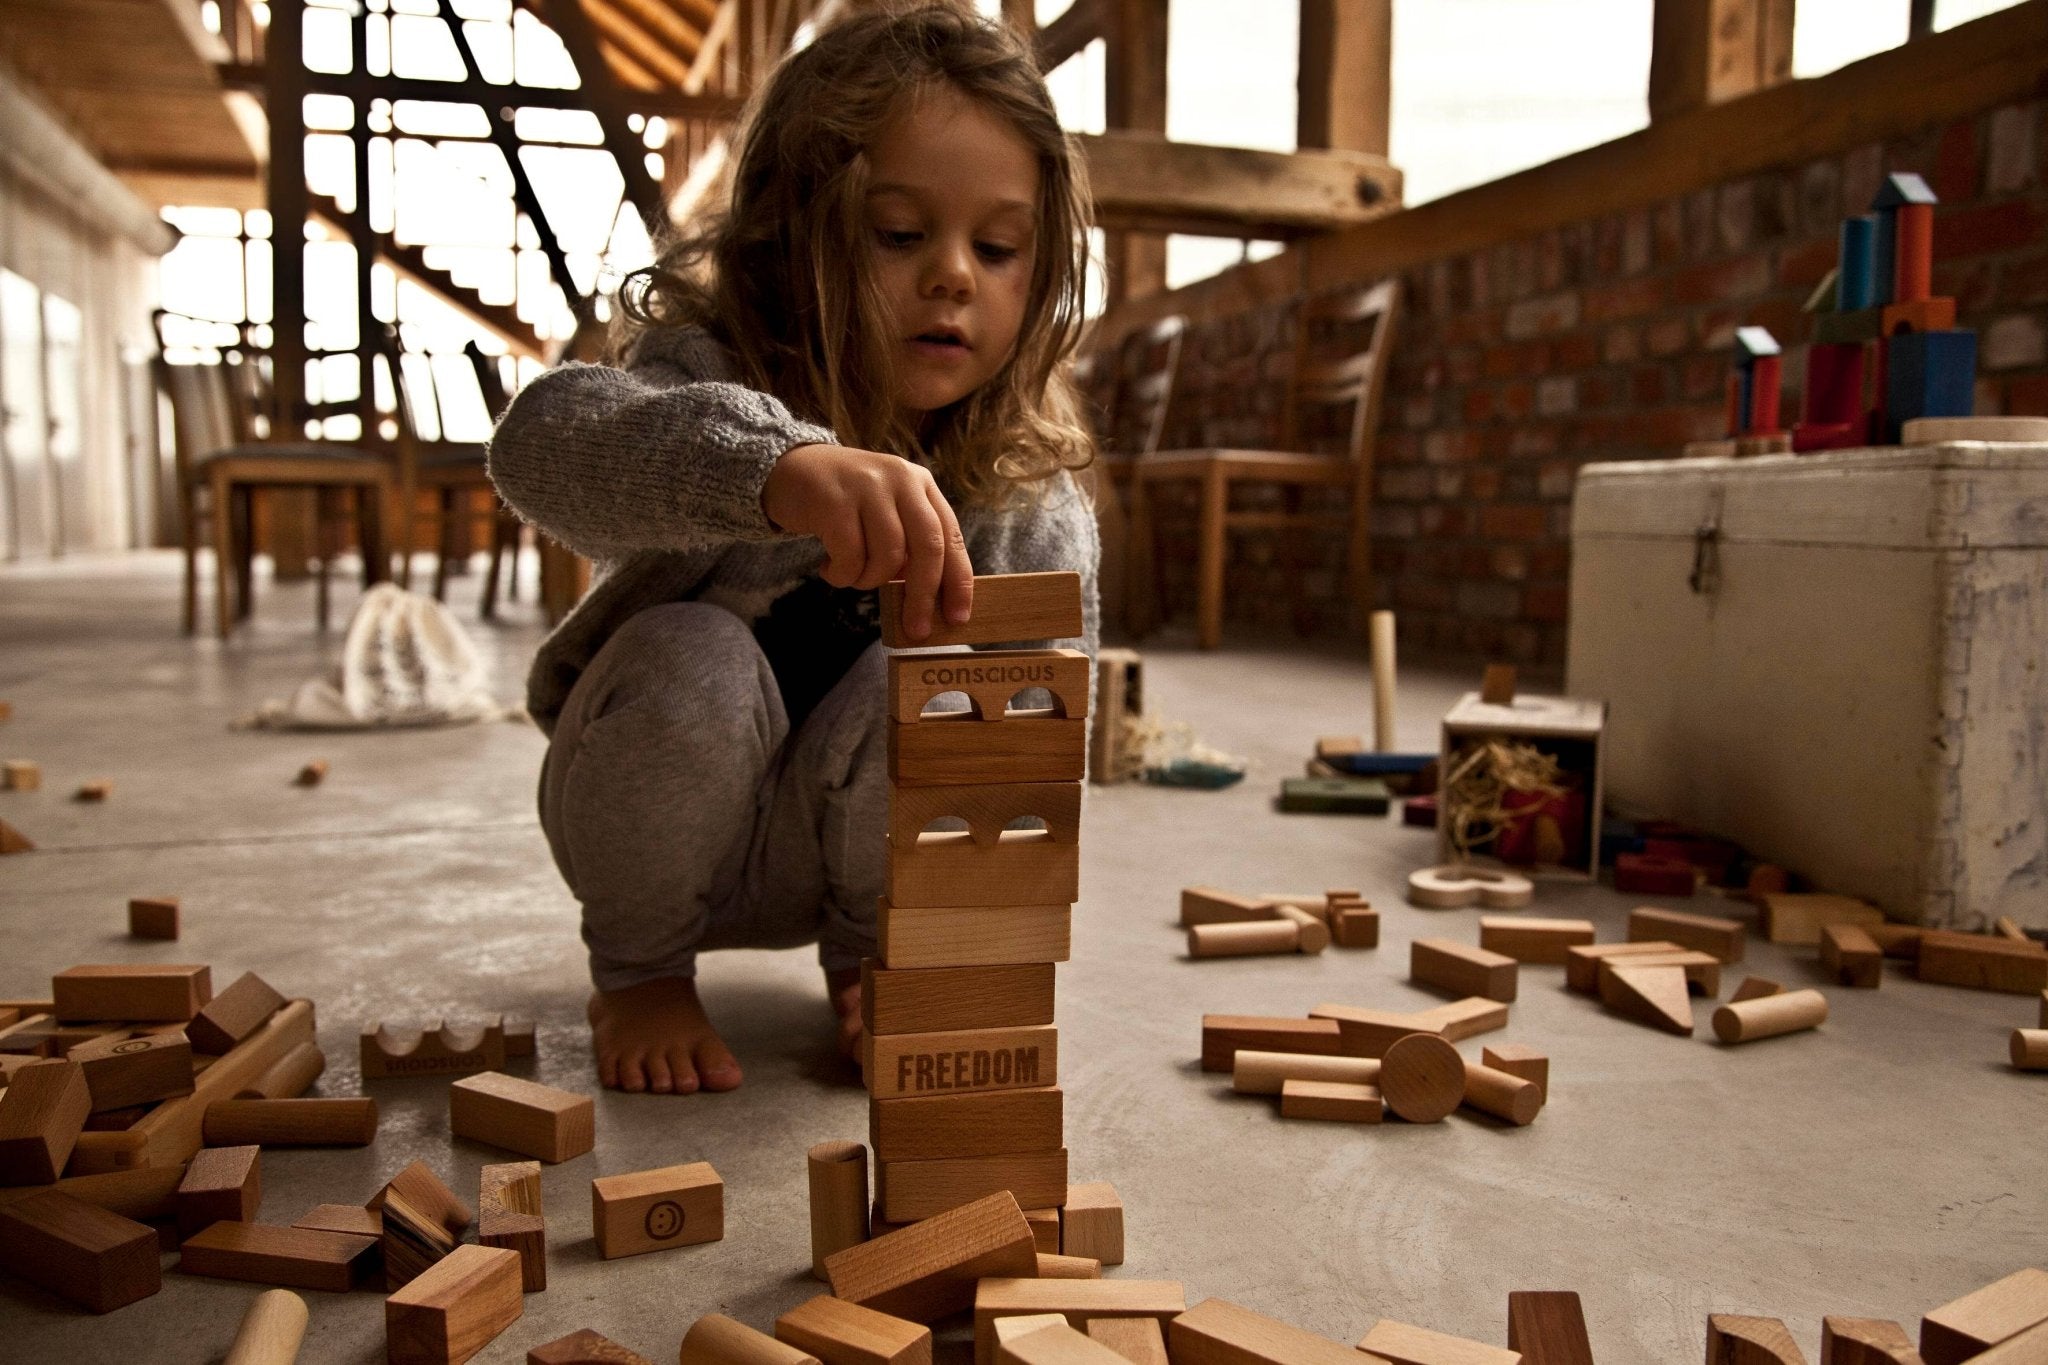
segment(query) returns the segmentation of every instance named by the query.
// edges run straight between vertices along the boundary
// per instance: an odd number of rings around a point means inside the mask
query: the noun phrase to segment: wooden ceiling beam
[[[679,54],[604,0],[580,0],[580,8],[600,38],[617,50],[626,54],[640,67],[668,86],[679,86],[689,71],[689,58]]]
[[[1283,153],[1172,142],[1153,134],[1112,132],[1076,136],[1088,160],[1098,225],[1113,231],[1174,232],[1240,238],[1290,239],[1357,226],[1394,211],[1401,203],[1401,173],[1383,157],[1347,150],[1314,150]]]
[[[704,30],[684,19],[672,5],[663,0],[613,0],[614,4],[637,24],[658,38],[668,47],[686,60],[694,60],[704,41]]]
[[[359,100],[377,98],[474,104],[489,110],[525,107],[561,109],[587,109],[589,99],[583,90],[493,83],[340,73],[307,72],[306,79],[308,93],[335,94]],[[743,103],[735,97],[684,92],[671,88],[629,92],[623,103],[630,112],[678,118],[729,120],[736,117]],[[261,69],[237,65],[224,73],[235,83],[261,82]]]
[[[1299,0],[1297,147],[1307,148],[1337,148],[1388,155],[1391,85],[1392,0]]]
[[[607,39],[600,37],[596,44],[611,74],[629,95],[634,92],[649,93],[665,87],[662,79],[646,68],[632,56]],[[579,101],[579,107],[583,107],[588,101]]]
[[[514,306],[488,303],[473,289],[456,281],[450,273],[426,263],[424,247],[399,243],[387,235],[377,235],[377,258],[386,262],[394,272],[440,298],[511,348],[515,353],[545,361],[545,347],[532,325],[518,316]],[[309,195],[309,211],[344,232],[349,232],[352,215],[329,196]]]
[[[1079,53],[1096,39],[1105,37],[1109,10],[1108,0],[1074,0],[1069,8],[1048,24],[1037,30],[1036,53],[1041,71],[1048,73]]]

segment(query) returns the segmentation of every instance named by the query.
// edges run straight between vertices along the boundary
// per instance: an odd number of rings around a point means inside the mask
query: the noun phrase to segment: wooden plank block
[[[246,1099],[215,1101],[207,1106],[203,1120],[203,1136],[208,1145],[315,1146],[365,1146],[374,1141],[379,1121],[378,1102],[369,1096],[326,1098]]]
[[[1806,1365],[1804,1356],[1780,1320],[1772,1318],[1717,1314],[1709,1316],[1706,1356],[1707,1365]]]
[[[827,1277],[834,1294],[841,1299],[918,1322],[928,1322],[973,1304],[977,1282],[985,1277],[1035,1274],[1035,1252],[1031,1230],[1015,1198],[1005,1192],[840,1251],[826,1260]]]
[[[1511,1003],[1516,997],[1518,963],[1511,957],[1447,939],[1416,939],[1411,945],[1411,981],[1464,997],[1476,996]]]
[[[1336,1121],[1358,1123],[1377,1123],[1381,1121],[1384,1107],[1381,1094],[1376,1085],[1295,1079],[1282,1082],[1279,1112],[1283,1118]]]
[[[1208,924],[1271,920],[1279,918],[1277,905],[1255,898],[1241,896],[1209,886],[1184,887],[1180,896],[1180,927],[1187,928]]]
[[[382,1212],[355,1205],[341,1204],[323,1204],[315,1206],[289,1225],[296,1228],[334,1232],[381,1239],[383,1228]]]
[[[1453,1043],[1484,1033],[1506,1028],[1509,1017],[1509,1005],[1481,997],[1472,997],[1429,1008],[1410,1017],[1423,1031],[1434,1033]]]
[[[161,1287],[158,1235],[151,1227],[53,1190],[43,1190],[0,1206],[0,1267],[95,1313],[105,1313],[156,1293]]]
[[[931,1365],[933,1337],[928,1327],[838,1299],[828,1294],[817,1296],[784,1313],[775,1321],[774,1337],[828,1365]]]
[[[1073,840],[1061,840],[1048,830],[1004,830],[993,847],[979,846],[969,831],[927,832],[910,844],[889,839],[887,896],[892,905],[902,907],[998,907],[1011,904],[1070,904],[1079,898],[1079,844]]]
[[[1377,1059],[1240,1049],[1236,1052],[1232,1072],[1234,1092],[1242,1094],[1279,1095],[1288,1080],[1335,1082],[1356,1085],[1374,1085],[1381,1069]]]
[[[1921,936],[1916,974],[1921,981],[1997,992],[2032,995],[2048,987],[2048,950],[2030,942],[2023,944],[1997,937],[1930,930]]]
[[[945,713],[908,724],[888,723],[889,779],[899,787],[1010,783],[1070,783],[1085,777],[1086,721],[1032,713],[1014,715],[998,723],[981,722],[968,713]]]
[[[1057,1082],[1058,1029],[1052,1025],[1020,1028],[945,1031],[868,1038],[867,1089],[876,1100],[946,1092],[955,1093],[1050,1086]]]
[[[263,1196],[259,1147],[252,1146],[205,1148],[194,1155],[177,1190],[175,1208],[180,1237],[188,1238],[219,1221],[254,1222],[260,1210]]]
[[[1209,1298],[1173,1318],[1165,1328],[1174,1365],[1364,1365],[1372,1359],[1354,1349],[1219,1298]]]
[[[1057,1205],[1039,1208],[1028,1208],[1024,1210],[1027,1222],[1032,1227],[1036,1252],[1042,1257],[1049,1255],[1058,1255],[1060,1250],[1060,1209]]]
[[[139,1222],[173,1219],[176,1214],[176,1193],[188,1167],[179,1164],[65,1178],[50,1185],[0,1188],[0,1205],[49,1189]]]
[[[870,1142],[879,1160],[899,1161],[995,1155],[1056,1149],[1062,1144],[1064,1096],[1056,1085],[1028,1089],[878,1100],[870,1104]]]
[[[881,959],[889,969],[994,965],[1067,961],[1070,953],[1071,909],[1069,905],[1017,906],[968,910],[955,907],[896,907],[883,900],[878,915],[878,940]]]
[[[212,1055],[223,1055],[252,1033],[277,1010],[284,1006],[285,998],[253,973],[245,973],[225,990],[207,1002],[186,1026],[186,1034],[196,1052]]]
[[[647,1358],[618,1344],[595,1330],[586,1328],[529,1350],[526,1356],[526,1365],[654,1365]]]
[[[303,1289],[345,1292],[360,1280],[373,1259],[377,1244],[373,1239],[330,1232],[221,1220],[187,1239],[181,1246],[179,1269],[184,1273]]]
[[[2048,1359],[2048,1322],[2043,1322],[2014,1336],[1985,1352],[1970,1358],[1972,1365],[2032,1365]],[[1921,1365],[1921,1358],[1916,1355],[1907,1357],[1909,1365]]]
[[[193,1050],[184,1033],[173,1032],[132,1037],[116,1034],[71,1048],[67,1058],[81,1067],[92,1099],[93,1112],[101,1113],[192,1093],[194,1089]]]
[[[458,1075],[501,1070],[511,1052],[504,1023],[501,1017],[474,1028],[457,1028],[435,1021],[423,1030],[403,1030],[384,1025],[362,1031],[359,1041],[360,1070],[365,1081],[399,1076]]]
[[[1605,960],[1650,955],[1660,955],[1680,951],[1680,945],[1667,941],[1610,943],[1576,946],[1566,951],[1566,982],[1568,989],[1595,995],[1598,990],[1598,967]]]
[[[1186,949],[1188,958],[1202,960],[1248,956],[1296,954],[1305,951],[1301,925],[1290,916],[1276,912],[1275,918],[1268,920],[1212,923],[1193,926],[1186,930]]]
[[[523,1314],[519,1255],[501,1248],[471,1245],[460,1247],[385,1300],[387,1359],[391,1365],[453,1365],[470,1359]]]
[[[1619,967],[1635,969],[1657,966],[1669,966],[1683,969],[1689,993],[1712,997],[1718,996],[1723,966],[1720,960],[1709,954],[1689,948],[1602,960],[1597,966],[1596,975],[1603,979],[1610,972]],[[1596,992],[1606,987],[1596,985]]]
[[[1828,1316],[1823,1318],[1820,1365],[1924,1365],[1911,1338],[1896,1321]]]
[[[200,964],[82,964],[65,970],[52,977],[52,993],[56,1018],[67,1020],[117,1020],[156,1022],[180,1022],[192,1019],[211,997],[210,968]]]
[[[1512,958],[1521,964],[1564,965],[1567,948],[1594,943],[1597,934],[1590,920],[1508,916],[1483,916],[1480,921],[1480,945],[1483,949]]]
[[[1883,957],[1882,950],[1865,930],[1855,925],[1831,924],[1822,927],[1819,953],[1821,964],[1839,984],[1855,988],[1874,989],[1881,986]]]
[[[546,1235],[538,1161],[484,1165],[480,1171],[477,1216],[479,1244],[513,1251],[520,1256],[523,1292],[540,1292],[547,1288]]]
[[[453,1082],[449,1089],[451,1130],[455,1135],[495,1145],[553,1164],[590,1152],[595,1145],[594,1104],[590,1097],[491,1071]]]
[[[1516,1365],[1522,1358],[1519,1352],[1452,1336],[1388,1319],[1381,1319],[1358,1344],[1358,1350],[1377,1356],[1394,1365]]]
[[[969,653],[891,655],[888,662],[889,716],[898,723],[917,723],[926,705],[944,693],[957,692],[969,698],[974,715],[985,721],[1002,721],[1020,690],[1039,688],[1053,696],[1055,713],[1066,720],[1088,717],[1090,661],[1083,652],[1065,648],[1050,650],[982,650]]]
[[[180,928],[180,903],[177,897],[135,897],[128,901],[129,936],[157,940],[175,941],[178,937]]]
[[[902,631],[902,610],[906,585],[900,580],[884,584],[879,592],[883,644],[892,649],[945,646],[1001,644],[1076,638],[1083,634],[1081,586],[1078,572],[1050,572],[975,576],[970,620],[954,625],[935,612],[930,634],[923,640],[910,640]]]
[[[379,1246],[384,1275],[384,1287],[387,1292],[401,1288],[448,1256],[460,1242],[459,1236],[450,1232],[434,1213],[418,1208],[401,1191],[388,1187],[382,1193]]]
[[[1611,965],[1600,974],[1601,999],[1610,1009],[1648,1025],[1686,1036],[1692,1033],[1694,1025],[1685,971],[1677,966],[1630,967]]]
[[[1123,1365],[1123,1358],[1055,1315],[1027,1315],[1022,1317],[1000,1319],[994,1359],[1002,1365]],[[1052,1321],[1040,1324],[1039,1316],[1052,1317]]]
[[[1086,1333],[1090,1339],[1114,1352],[1132,1365],[1170,1365],[1160,1322],[1152,1318],[1098,1318],[1087,1321]]]
[[[1325,1002],[1310,1010],[1310,1020],[1335,1023],[1339,1029],[1338,1043],[1331,1053],[1359,1058],[1380,1058],[1395,1041],[1414,1033],[1433,1033],[1437,1030],[1417,1015]],[[1305,1052],[1311,1049],[1284,1042],[1275,1044],[1246,1043],[1260,1050]],[[1221,1069],[1208,1066],[1205,1058],[1204,1070]]]
[[[1825,996],[1815,990],[1786,991],[1727,1004],[1716,1009],[1712,1017],[1712,1027],[1723,1044],[1736,1044],[1816,1027],[1827,1019],[1828,1007]]]
[[[1209,1072],[1232,1072],[1235,1055],[1239,1049],[1333,1056],[1343,1052],[1343,1033],[1338,1021],[1330,1019],[1205,1014],[1202,1019],[1201,1068]]]
[[[941,969],[887,969],[871,958],[862,963],[862,1019],[869,1035],[1044,1025],[1054,1022],[1055,968],[1050,962]]]
[[[1125,1260],[1125,1224],[1124,1209],[1115,1187],[1110,1182],[1090,1182],[1070,1186],[1060,1210],[1060,1254],[1092,1258],[1106,1266],[1120,1266]]]
[[[0,1092],[0,1185],[39,1185],[53,1183],[64,1171],[91,1109],[90,1092],[81,1066],[68,1060],[50,1060],[17,1070],[7,1088]]]
[[[1184,1290],[1179,1281],[1115,1280],[1048,1280],[992,1277],[981,1280],[974,1297],[975,1351],[976,1365],[991,1365],[994,1359],[995,1321],[1003,1317],[1059,1313],[1077,1328],[1090,1319],[1105,1317],[1152,1317],[1164,1326],[1186,1309]]]
[[[1595,1365],[1578,1293],[1566,1291],[1511,1291],[1509,1295],[1508,1348],[1522,1354],[1522,1365]]]
[[[1927,1365],[1957,1365],[2048,1320],[2048,1270],[2027,1267],[1926,1313],[1921,1322],[1920,1351]]]
[[[655,1251],[722,1240],[724,1228],[724,1184],[709,1162],[696,1162],[594,1179],[591,1184],[593,1233],[600,1256],[608,1260]]]
[[[1818,943],[1821,925],[1828,923],[1851,923],[1867,927],[1884,923],[1883,914],[1877,908],[1855,898],[1828,893],[1801,893],[1765,892],[1758,896],[1760,929],[1768,941],[1779,944],[1814,945]]]
[[[1068,1184],[1068,1153],[1064,1147],[1048,1152],[1032,1152],[900,1162],[876,1161],[876,1193],[885,1217],[891,1221],[911,1221],[930,1217],[1002,1190],[1009,1190],[1023,1207],[1057,1206],[1065,1201]]]
[[[378,1211],[392,1194],[400,1196],[418,1213],[442,1227],[453,1237],[459,1238],[472,1222],[472,1209],[451,1191],[423,1161],[415,1161],[392,1178],[365,1206]]]
[[[975,847],[994,848],[1006,830],[1024,820],[1038,820],[1055,841],[1071,845],[1079,840],[1082,784],[1078,782],[1027,782],[896,788],[891,793],[888,837],[893,844],[907,849],[938,820],[956,820],[964,823]]]
[[[1666,941],[1713,955],[1725,965],[1742,961],[1746,947],[1746,928],[1742,922],[1734,919],[1651,907],[1639,907],[1629,912],[1628,937],[1631,942]]]
[[[1503,1043],[1482,1048],[1482,1063],[1486,1066],[1519,1077],[1536,1085],[1543,1102],[1547,1103],[1549,1060],[1546,1054],[1527,1046]]]

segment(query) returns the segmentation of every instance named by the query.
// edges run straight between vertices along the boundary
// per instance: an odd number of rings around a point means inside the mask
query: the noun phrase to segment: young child
[[[1083,175],[1032,59],[1007,31],[941,3],[902,12],[863,14],[828,30],[774,71],[738,135],[727,208],[625,284],[616,366],[567,365],[537,380],[508,408],[491,443],[490,471],[504,500],[550,535],[601,564],[598,584],[543,645],[529,678],[529,709],[552,739],[540,780],[540,817],[558,866],[581,905],[595,991],[588,1010],[602,1083],[630,1091],[731,1090],[742,1072],[702,1009],[693,982],[700,950],[817,944],[845,1051],[859,1045],[859,960],[874,953],[888,805],[885,676],[874,589],[905,578],[907,631],[923,639],[935,617],[968,619],[974,574],[1078,569],[1083,579],[1086,639],[1046,642],[1094,650],[1098,546],[1092,509],[1070,475],[1093,457],[1063,365],[1080,333],[1088,199]]]

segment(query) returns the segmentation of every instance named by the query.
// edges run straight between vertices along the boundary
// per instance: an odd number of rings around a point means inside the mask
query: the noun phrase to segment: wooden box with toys
[[[1441,733],[1438,839],[1438,859],[1442,864],[1488,867],[1501,863],[1534,876],[1598,877],[1606,703],[1575,698],[1519,695],[1489,687],[1493,697],[1468,692],[1444,717]]]

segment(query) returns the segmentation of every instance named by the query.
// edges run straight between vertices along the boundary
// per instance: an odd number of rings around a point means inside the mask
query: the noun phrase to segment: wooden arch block
[[[957,692],[969,699],[974,717],[990,722],[1038,712],[1018,712],[1009,707],[1020,692],[1042,688],[1054,698],[1053,714],[1068,721],[1088,717],[1090,700],[1088,656],[1076,649],[893,655],[889,661],[888,689],[891,718],[899,724],[917,724],[934,698]]]
[[[912,851],[931,822],[948,816],[967,822],[973,846],[984,850],[995,848],[1008,824],[1031,816],[1043,821],[1054,843],[1078,843],[1081,812],[1081,784],[1077,782],[1034,782],[897,788],[892,795],[889,830],[890,845]]]

